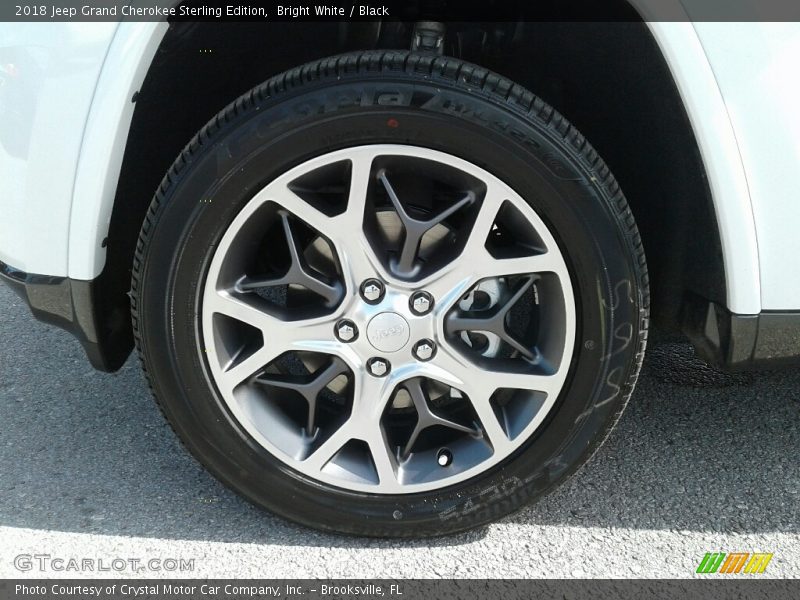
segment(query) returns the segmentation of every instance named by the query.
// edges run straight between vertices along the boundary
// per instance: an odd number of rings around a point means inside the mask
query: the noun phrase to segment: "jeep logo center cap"
[[[410,335],[409,325],[405,319],[400,315],[394,312],[384,312],[377,315],[370,320],[367,329],[367,335],[370,342],[373,347],[382,352],[394,352],[399,350],[408,342]]]

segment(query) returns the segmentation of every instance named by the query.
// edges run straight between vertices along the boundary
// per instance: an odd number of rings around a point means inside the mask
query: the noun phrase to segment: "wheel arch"
[[[484,23],[490,42],[474,46],[467,30],[459,41],[462,57],[493,69],[534,91],[565,114],[591,141],[620,181],[638,222],[650,264],[654,324],[678,330],[685,299],[696,295],[744,314],[760,311],[754,223],[736,139],[712,72],[690,23],[559,24],[570,31],[531,22],[500,33]],[[105,61],[98,91],[113,71],[125,67],[131,73],[114,87],[115,94],[95,95],[83,145],[72,210],[70,238],[70,278],[103,280],[101,305],[126,312],[130,268],[139,228],[156,187],[176,155],[197,130],[231,99],[276,73],[306,61],[347,50],[374,47],[407,47],[410,32],[404,24],[345,26],[327,23],[307,23],[302,37],[286,32],[293,24],[142,24],[134,36],[134,24],[122,25],[117,37],[130,29],[130,38],[115,39]],[[288,42],[278,50],[262,41],[279,36]],[[630,41],[644,55],[629,61]],[[513,40],[516,60],[510,60],[505,39]],[[127,107],[108,111],[113,97]],[[658,116],[655,128],[645,121]],[[662,161],[643,158],[658,155]]]

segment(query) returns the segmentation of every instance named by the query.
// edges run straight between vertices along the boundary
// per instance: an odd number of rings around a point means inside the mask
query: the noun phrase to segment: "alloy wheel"
[[[425,148],[401,145],[370,145],[335,151],[302,163],[260,189],[233,220],[215,250],[202,293],[202,333],[210,375],[224,403],[243,429],[258,443],[292,469],[313,480],[346,489],[381,494],[406,494],[436,489],[464,481],[502,462],[531,439],[553,406],[567,378],[576,336],[575,300],[566,263],[552,234],[526,201],[494,175],[455,156]]]

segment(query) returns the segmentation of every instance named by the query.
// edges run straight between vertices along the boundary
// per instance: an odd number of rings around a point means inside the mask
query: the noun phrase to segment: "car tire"
[[[290,520],[323,530],[382,537],[424,537],[464,531],[508,515],[552,489],[585,463],[608,435],[632,393],[644,353],[648,323],[648,281],[644,254],[634,219],[617,182],[592,146],[564,117],[526,89],[483,68],[452,58],[398,51],[369,51],[322,59],[271,78],[222,110],[189,142],[162,181],[144,220],[133,266],[131,302],[136,343],[147,378],[165,416],[188,450],[216,477],[254,503]]]

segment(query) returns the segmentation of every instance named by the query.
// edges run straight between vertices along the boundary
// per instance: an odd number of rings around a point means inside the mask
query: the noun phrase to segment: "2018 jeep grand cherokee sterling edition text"
[[[800,25],[790,24],[627,21],[622,23],[464,22],[169,23],[161,22],[0,24],[0,271],[38,317],[75,333],[98,370],[118,370],[135,346],[160,407],[187,449],[217,477],[258,505],[310,526],[364,535],[425,536],[465,530],[508,514],[562,482],[591,456],[615,423],[633,391],[649,329],[684,332],[707,361],[731,369],[796,364],[800,353],[800,209],[794,177],[800,165],[800,70]]]

